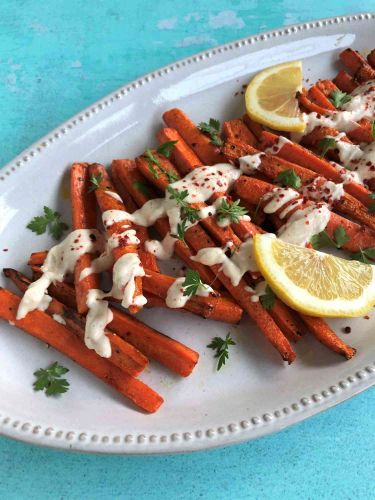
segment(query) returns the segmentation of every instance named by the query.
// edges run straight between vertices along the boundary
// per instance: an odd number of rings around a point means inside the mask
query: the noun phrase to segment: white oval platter
[[[338,320],[331,322],[337,332],[359,351],[352,361],[344,361],[309,337],[304,338],[296,348],[298,359],[292,366],[284,366],[275,350],[267,343],[246,317],[239,326],[231,327],[166,310],[141,312],[140,317],[153,326],[199,351],[201,359],[192,376],[186,379],[177,378],[153,363],[141,378],[164,396],[166,402],[155,415],[146,415],[136,410],[112,390],[56,352],[4,322],[0,323],[0,434],[35,444],[68,449],[106,453],[141,454],[184,452],[237,443],[280,430],[339,403],[374,384],[375,380],[375,344],[373,319]],[[72,161],[95,161],[107,164],[114,158],[133,157],[154,143],[154,134],[161,125],[161,115],[164,110],[177,106],[182,108],[197,122],[213,117],[223,120],[243,114],[242,85],[247,83],[250,75],[267,66],[290,60],[303,59],[305,77],[312,81],[320,77],[333,77],[338,70],[338,52],[349,45],[365,52],[374,46],[374,14],[358,14],[296,25],[253,36],[209,50],[155,71],[125,86],[86,109],[33,145],[0,171],[0,266],[26,269],[25,262],[30,252],[49,247],[53,241],[25,230],[26,223],[46,205],[57,208],[69,219],[69,205],[65,196],[68,167]],[[57,360],[69,368],[70,391],[61,398],[48,398],[32,391],[33,371]],[[238,344],[232,348],[229,362],[220,372],[216,372],[212,351],[205,347],[214,335],[224,335],[229,330]],[[348,325],[353,329],[350,335],[341,334],[342,327]]]

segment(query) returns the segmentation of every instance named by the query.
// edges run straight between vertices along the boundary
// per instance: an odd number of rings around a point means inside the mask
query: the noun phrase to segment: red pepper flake
[[[369,320],[370,318],[367,314],[365,317],[364,315],[364,319]]]

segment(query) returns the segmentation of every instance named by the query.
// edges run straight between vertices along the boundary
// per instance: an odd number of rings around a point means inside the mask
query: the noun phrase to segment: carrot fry
[[[357,51],[348,48],[341,52],[339,56],[344,65],[352,72],[355,79],[361,82],[370,80],[375,79],[375,70],[371,67],[363,56]]]
[[[235,141],[239,140],[240,141],[251,145],[256,147],[257,143],[257,140],[255,136],[251,131],[244,123],[241,119],[232,119],[234,120],[225,121],[223,125],[223,135],[226,140]]]
[[[305,89],[302,92],[298,93],[297,97],[300,105],[306,110],[310,112],[314,112],[319,114],[323,114],[327,113],[324,107],[323,107],[310,99],[310,97]]]
[[[351,93],[358,85],[355,81],[353,77],[343,70],[341,70],[336,76],[333,80],[333,81],[340,90],[347,93]]]
[[[136,166],[130,164],[124,160],[113,160],[111,169],[116,169],[120,180],[140,208],[147,201],[156,197],[154,190],[141,174]],[[220,288],[220,284],[213,273],[205,266],[190,259],[193,254],[187,244],[178,240],[175,244],[175,254],[179,257],[190,267],[198,271],[203,281],[215,289]],[[156,221],[154,225],[161,237],[165,237],[170,231],[168,220],[164,218]],[[137,187],[142,185],[143,189]]]
[[[291,162],[308,168],[328,179],[338,183],[342,182],[340,174],[332,164],[326,160],[316,155],[311,151],[296,143],[289,142],[284,144],[277,153],[277,156],[285,159]],[[360,201],[367,207],[371,206],[372,201],[369,197],[370,191],[363,186],[353,182],[345,184],[345,190]],[[278,142],[279,138],[276,134],[263,130],[261,144],[263,150],[274,145]]]
[[[163,118],[168,127],[176,129],[186,142],[194,151],[204,164],[211,165],[223,162],[224,159],[218,147],[211,143],[210,138],[199,130],[197,127],[183,111],[177,108],[169,110],[163,114]]]
[[[315,317],[308,316],[301,314],[302,319],[316,339],[331,350],[340,354],[348,360],[352,358],[356,354],[356,349],[349,346],[342,341],[328,325],[323,319]]]
[[[147,228],[145,227],[134,224],[137,236],[140,241],[140,247],[138,251],[141,262],[143,267],[158,272],[159,270],[159,266],[156,257],[145,249],[145,242],[150,239]],[[130,195],[126,190],[119,177],[117,169],[112,167],[111,172],[115,187],[120,196],[124,201],[129,213],[133,213],[138,207]],[[125,162],[129,162],[131,166],[136,164],[133,160],[122,160]]]
[[[374,70],[375,68],[375,49],[373,49],[367,56],[367,60],[370,65]]]
[[[91,164],[89,168],[90,173],[99,179],[99,187],[95,190],[96,198],[102,213],[108,210],[118,210],[127,211],[122,201],[120,201],[109,195],[105,192],[111,191],[116,193],[114,186],[113,186],[105,169],[102,165],[96,164]],[[112,254],[115,262],[124,255],[130,253],[138,253],[138,245],[130,244],[124,238],[119,240],[119,245],[112,250]],[[106,229],[109,236],[118,233],[122,233],[124,224],[131,226],[133,225],[128,221],[122,220],[122,221],[114,223]],[[142,295],[142,278],[139,276],[135,278],[135,287],[134,298]],[[129,305],[129,311],[136,314],[141,308],[141,306],[137,305]]]
[[[119,368],[134,376],[138,375],[148,366],[148,359],[133,346],[111,332],[107,330],[106,333],[111,345],[111,357],[108,358],[110,362]],[[46,312],[53,317],[57,316],[63,320],[68,328],[84,343],[85,327],[85,321],[83,317],[60,302],[56,299],[52,299]],[[31,282],[26,276],[15,270],[7,268],[3,270],[4,275],[14,283],[20,291],[25,292]]]
[[[241,118],[249,130],[251,131],[258,141],[261,139],[263,130],[263,126],[258,123],[254,121],[246,114]]]
[[[90,191],[90,178],[87,164],[81,163],[74,163],[71,168],[70,184],[71,188],[72,222],[73,229],[89,229],[96,228],[96,219],[97,215],[95,197],[94,193]],[[87,295],[90,289],[99,288],[99,276],[93,273],[80,280],[81,271],[91,265],[94,256],[89,254],[84,254],[78,260],[75,267],[74,274],[77,302],[77,306],[79,314],[86,314],[88,310],[87,301]]]
[[[190,374],[197,362],[199,357],[198,353],[181,343],[159,332],[144,324],[135,318],[116,308],[110,306],[113,316],[112,322],[107,325],[107,328],[115,333],[131,344],[148,357],[160,363],[181,376],[187,376]],[[75,297],[74,288],[65,282],[59,282],[49,287],[49,294],[66,305],[75,301]]]
[[[308,96],[312,102],[323,108],[328,111],[336,111],[335,107],[328,98],[330,92],[327,94],[324,92],[319,84],[322,82],[318,82],[318,83],[310,88],[308,92]]]
[[[21,299],[5,288],[0,288],[0,318],[12,322],[20,329],[55,348],[111,386],[142,409],[151,413],[156,411],[163,402],[162,397],[141,381],[122,371],[107,360],[99,356],[93,350],[88,350],[76,336],[63,325],[52,319],[47,313],[37,310],[31,312],[22,320],[16,320],[17,310]]]

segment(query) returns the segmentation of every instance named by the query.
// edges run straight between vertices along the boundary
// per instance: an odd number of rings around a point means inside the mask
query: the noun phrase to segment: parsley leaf
[[[375,258],[375,247],[369,247],[371,248],[362,249],[358,252],[353,253],[351,256],[352,260],[356,260],[363,263],[370,264],[374,264]]]
[[[208,123],[206,122],[200,122],[198,125],[198,129],[210,136],[211,139],[211,143],[215,145],[216,146],[220,147],[223,145],[223,141],[220,137],[220,121],[212,118],[210,118]]]
[[[373,121],[372,124],[372,129],[371,127],[372,135],[373,139],[375,140],[375,121]]]
[[[346,93],[339,90],[335,91],[334,91],[329,95],[329,99],[333,105],[337,108],[339,108],[343,105],[351,101],[352,97]]]
[[[170,194],[172,199],[174,199],[181,208],[181,215],[182,219],[186,219],[190,222],[193,223],[199,219],[199,209],[191,207],[186,201],[186,199],[188,196],[188,191],[186,190],[180,192],[171,186],[167,186],[167,189]]]
[[[65,374],[69,371],[69,370],[55,362],[46,369],[40,369],[33,373],[37,379],[33,385],[35,391],[44,390],[47,396],[53,395],[60,394],[67,392],[69,388],[69,382],[65,379],[60,377]]]
[[[289,186],[294,188],[297,189],[301,188],[302,184],[301,179],[292,169],[287,169],[279,173],[275,180],[275,182],[279,183],[284,186]]]
[[[312,236],[310,243],[312,244],[313,248],[317,250],[323,247],[331,247],[340,249],[348,242],[350,238],[345,229],[343,225],[339,225],[335,230],[333,236],[333,240],[325,230]]]
[[[229,357],[229,345],[237,345],[231,337],[229,332],[224,339],[220,337],[214,337],[211,342],[207,347],[216,350],[215,356],[218,360],[217,370],[219,371],[223,365],[225,365],[226,361]]]
[[[160,155],[161,154],[167,158],[169,158],[171,154],[172,150],[174,146],[178,141],[177,140],[175,141],[167,141],[159,145],[158,149],[157,147],[157,151]]]
[[[185,241],[184,238],[187,227],[187,222],[189,222],[185,219],[178,223],[177,226],[177,233],[175,234],[170,233],[172,237],[177,239],[183,242]]]
[[[196,295],[198,291],[199,288],[208,288],[208,286],[202,282],[198,271],[190,269],[188,269],[186,273],[185,281],[183,282],[182,286],[184,290],[183,295],[185,296],[189,296]]]
[[[275,303],[276,297],[276,296],[271,288],[267,285],[265,290],[265,294],[261,295],[259,299],[263,307],[267,310],[268,310],[272,309]]]
[[[61,215],[57,212],[53,210],[46,206],[43,207],[44,215],[35,217],[30,221],[26,227],[38,235],[44,234],[48,230],[49,234],[56,240],[60,239],[64,231],[68,229],[68,225],[60,220]]]
[[[371,204],[368,209],[369,213],[375,213],[375,202]],[[371,199],[375,199],[375,193],[370,193],[369,196]]]
[[[149,187],[146,182],[142,181],[134,181],[132,185],[133,188],[137,190],[143,194],[147,196],[151,195],[151,193]]]
[[[91,184],[88,190],[89,193],[98,189],[103,178],[101,173],[100,172],[97,176],[91,174],[90,181]]]
[[[223,198],[220,205],[217,210],[216,214],[219,221],[225,219],[229,219],[230,222],[234,223],[238,223],[240,220],[240,218],[248,213],[248,211],[246,208],[239,206],[240,200],[237,200],[233,202],[229,201],[225,198]]]
[[[159,159],[154,155],[150,149],[147,149],[144,155],[145,158],[148,164],[149,169],[155,178],[158,179],[160,175],[158,171],[155,168],[155,164],[159,169],[168,179],[169,183],[172,183],[178,180],[178,176],[172,172],[165,169],[162,165]]]
[[[322,139],[321,139],[318,144],[321,151],[321,156],[324,157],[330,149],[335,149],[336,145],[336,140],[332,137],[326,137]]]

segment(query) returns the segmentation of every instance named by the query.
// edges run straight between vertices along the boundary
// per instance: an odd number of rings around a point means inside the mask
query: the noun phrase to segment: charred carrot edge
[[[328,111],[336,111],[335,107],[328,98],[328,95],[325,94],[319,86],[319,81],[318,83],[311,87],[308,91],[308,96],[312,102],[316,104],[324,109]]]
[[[104,358],[100,357],[93,350],[88,350],[76,336],[64,326],[52,319],[47,313],[37,310],[30,312],[23,320],[16,320],[16,314],[21,299],[5,288],[0,288],[0,318],[12,322],[19,328],[41,341],[50,345],[111,386],[143,410],[152,413],[156,411],[163,402],[163,398],[144,383],[132,376],[124,372]]]
[[[354,78],[361,82],[367,81],[368,80],[375,79],[375,70],[371,67],[363,56],[359,52],[349,48],[341,52],[339,56],[344,65],[353,73]]]
[[[229,323],[237,324],[240,320],[242,316],[242,309],[229,298],[217,296],[216,294],[210,297],[192,296],[190,297],[184,308],[189,311],[202,316],[207,319],[212,319]],[[168,290],[176,279],[166,275],[155,273],[148,269],[143,281],[145,290],[153,293],[164,299],[166,298]]]
[[[115,199],[105,193],[106,190],[116,192],[115,188],[110,180],[109,176],[103,166],[99,164],[90,164],[89,169],[90,173],[99,179],[99,187],[95,191],[96,198],[100,209],[102,213],[108,210],[118,210],[127,211],[123,202]],[[138,249],[137,245],[133,245],[120,241],[118,246],[112,250],[113,257],[115,262],[122,256],[128,253],[138,253]],[[109,236],[118,232],[121,233],[124,225],[126,223],[130,226],[132,226],[131,222],[124,220],[120,222],[116,222],[106,229]],[[135,277],[135,288],[134,297],[142,295],[142,277]],[[133,313],[136,313],[142,308],[137,305],[131,305],[128,310]]]
[[[241,118],[249,130],[251,131],[258,141],[261,139],[263,130],[263,126],[258,123],[254,121],[246,114]]]
[[[192,296],[185,305],[184,309],[188,311],[201,316],[205,318],[229,323],[236,324],[240,322],[243,312],[241,307],[229,298],[219,295],[216,293],[210,297]],[[146,269],[146,274],[143,280],[144,289],[148,296],[150,294],[164,299],[163,307],[167,307],[165,301],[169,287],[172,285],[175,279],[169,276],[152,270]],[[40,267],[43,263],[47,253],[38,252],[31,255],[29,262],[34,272],[41,272]],[[64,286],[60,289],[65,290],[67,295],[71,295]],[[117,300],[112,298],[109,300],[117,302]]]
[[[79,229],[89,229],[96,228],[96,218],[97,214],[96,207],[95,194],[90,191],[90,178],[87,164],[83,163],[74,163],[71,168],[70,182],[71,192],[72,220],[72,226],[74,230]],[[89,254],[84,254],[79,259],[75,266],[74,277],[76,292],[78,313],[82,314],[86,314],[88,310],[87,304],[86,304],[88,291],[91,289],[99,288],[99,276],[93,273],[80,281],[80,277],[82,270],[90,266],[94,256]]]
[[[349,239],[342,248],[351,252],[360,251],[361,248],[373,247],[375,244],[375,232],[364,226],[361,226],[350,220],[331,212],[330,218],[325,229],[331,238],[338,226],[342,225],[345,229],[349,237]],[[272,184],[250,177],[241,176],[236,182],[234,188],[237,195],[243,199],[249,200],[251,204],[263,197],[267,193],[273,190],[274,186]],[[282,225],[293,214],[291,210],[284,221],[278,220],[278,226]],[[280,210],[273,215],[272,220],[276,221],[278,212],[283,210],[286,207],[281,207]],[[297,208],[303,208],[308,205],[302,204]]]
[[[272,318],[259,302],[251,302],[251,294],[246,289],[246,283],[243,278],[240,282],[238,286],[233,286],[230,280],[221,270],[221,265],[212,265],[210,268],[233,297],[255,322],[266,337],[270,342],[278,351],[284,360],[288,361],[289,365],[294,360],[296,356],[289,342]],[[214,247],[215,243],[198,224],[189,228],[185,234],[185,240],[197,251],[206,247]],[[157,178],[148,172],[148,166],[142,163],[142,158],[137,158],[137,165],[145,175],[149,176],[149,180],[159,187],[160,190],[164,179],[164,189],[168,184],[168,180],[161,170],[155,164],[155,169],[159,174]],[[170,162],[163,161],[163,166],[164,171],[169,169]],[[171,171],[176,174],[176,169],[172,166]]]
[[[347,93],[351,93],[358,85],[350,74],[343,70],[341,70],[336,76],[333,80],[333,83],[342,91]]]
[[[303,184],[311,183],[315,179],[320,178],[316,181],[320,184],[327,182],[325,178],[306,168],[270,154],[264,153],[261,158],[260,169],[263,174],[270,180],[274,182],[277,177],[282,171],[289,170],[293,170],[300,178]],[[344,192],[343,197],[333,203],[333,208],[340,213],[347,215],[352,219],[375,230],[375,215],[370,213],[366,207],[358,200],[349,194]],[[227,141],[224,145],[223,152],[229,161],[235,162],[239,157],[260,152],[254,148],[246,144],[238,142],[235,143]],[[233,226],[236,232],[239,230]],[[305,196],[309,197],[308,192]]]
[[[116,169],[120,180],[140,208],[147,201],[156,197],[154,189],[140,173],[136,166],[122,160],[113,160],[111,169]],[[180,241],[176,241],[175,246],[175,254],[179,257],[190,267],[198,271],[203,281],[215,289],[219,289],[221,285],[214,274],[207,268],[201,264],[190,260],[190,258],[193,254],[188,245]],[[161,237],[165,237],[170,231],[168,220],[164,218],[156,221],[154,225]],[[141,184],[145,189],[141,190],[136,187]]]
[[[375,68],[375,49],[372,49],[370,53],[367,56],[367,60],[370,65],[374,70]]]
[[[281,157],[291,162],[308,168],[332,181],[338,183],[342,182],[339,172],[327,161],[300,145],[295,143],[286,143],[281,147],[276,156]],[[361,185],[352,182],[345,185],[345,190],[360,201],[367,207],[371,206],[372,201],[369,196],[371,192]],[[262,136],[261,145],[263,150],[276,144],[279,139],[277,135],[267,131],[263,131]]]
[[[198,361],[199,354],[185,345],[146,325],[135,318],[116,308],[110,307],[113,314],[113,321],[108,325],[108,329],[112,331],[135,347],[149,358],[154,360],[165,366],[176,373],[184,377],[189,375]],[[54,297],[65,305],[75,301],[75,295],[74,288],[70,285],[64,282],[59,282],[54,286],[49,286],[49,294]],[[34,267],[35,270],[40,272],[40,269]]]
[[[134,224],[137,236],[140,241],[140,247],[138,251],[141,262],[143,267],[157,272],[160,270],[155,256],[149,252],[145,250],[145,242],[150,239],[147,228],[145,227]],[[124,202],[129,213],[133,213],[138,207],[124,187],[120,180],[117,168],[112,166],[111,171],[113,182],[117,191]],[[129,162],[131,165],[136,163],[132,160],[122,160],[125,162]]]
[[[301,318],[307,326],[309,330],[314,336],[317,340],[331,350],[340,354],[348,360],[352,358],[356,353],[356,349],[349,346],[338,337],[335,333],[327,324],[323,319],[304,315],[301,314]]]
[[[223,123],[223,136],[225,140],[234,140],[232,141],[240,140],[253,146],[256,147],[257,143],[257,140],[255,136],[251,131],[244,123],[241,119],[232,119]]]
[[[197,127],[183,111],[177,108],[175,108],[165,112],[163,115],[163,119],[168,127],[176,129],[186,142],[194,151],[204,164],[209,165],[220,163],[224,161],[223,157],[218,147],[212,144],[210,138],[199,130]]]
[[[112,350],[111,357],[107,359],[117,367],[133,376],[139,375],[148,365],[148,359],[139,351],[133,346],[111,332],[107,330],[106,334],[110,342]],[[56,299],[52,299],[46,312],[51,316],[58,315],[65,321],[67,328],[71,331],[84,343],[85,327],[85,319],[76,312],[65,305]],[[7,268],[3,270],[4,275],[12,281],[21,292],[25,292],[28,287],[31,283],[31,280],[21,273],[13,269]]]

